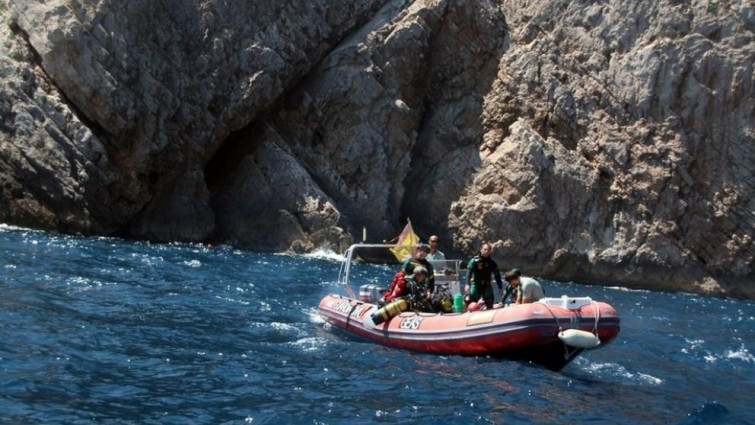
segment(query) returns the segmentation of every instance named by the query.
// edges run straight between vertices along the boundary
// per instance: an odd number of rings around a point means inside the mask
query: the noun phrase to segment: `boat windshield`
[[[344,254],[344,258],[340,268],[338,281],[343,287],[345,291],[350,297],[355,298],[355,293],[350,284],[353,263],[357,261],[384,263],[397,261],[391,253],[390,249],[398,247],[407,247],[407,245],[387,244],[363,244],[352,244]],[[435,260],[431,262],[435,271],[434,275],[435,279],[436,285],[446,286],[450,290],[452,294],[460,293],[461,287],[461,275],[460,271],[462,260]],[[382,253],[382,256],[373,254],[378,251]],[[411,245],[412,249],[420,245]]]
[[[434,278],[436,286],[438,285],[447,287],[452,294],[456,294],[461,292],[461,276],[460,271],[462,260],[448,259],[446,260],[431,260],[434,270]]]
[[[381,249],[388,254],[390,249],[400,246],[396,244],[366,244],[354,244],[350,246],[344,254],[344,258],[340,268],[338,281],[343,287],[347,294],[352,298],[356,298],[354,292],[349,285],[350,281],[351,267],[354,261],[358,260],[363,261],[362,255],[376,249]]]

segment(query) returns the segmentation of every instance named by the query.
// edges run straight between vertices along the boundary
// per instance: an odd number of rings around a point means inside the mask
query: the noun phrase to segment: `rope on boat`
[[[600,317],[600,311],[598,303],[590,297],[590,304],[593,309],[595,321],[594,326],[590,333],[594,336],[594,340],[579,341],[584,338],[579,338],[579,333],[589,334],[588,332],[579,330],[579,326],[578,323],[574,330],[568,329],[568,331],[574,332],[576,339],[573,339],[572,343],[574,350],[570,351],[570,345],[566,339],[567,338],[562,338],[562,333],[568,333],[560,323],[558,318],[552,310],[549,304],[543,303],[554,318],[559,334],[559,339],[561,339],[565,350],[565,358],[568,359],[570,358],[582,349],[587,349],[594,348],[600,344],[600,339],[598,335],[598,328]],[[576,311],[574,312],[579,316],[573,316],[578,318],[582,316]],[[572,336],[569,337],[571,340]]]
[[[546,307],[553,317],[560,332],[562,329],[557,317],[552,311],[549,304],[545,303],[541,303]]]
[[[551,309],[549,304],[545,303],[542,304],[546,306],[546,307],[553,317],[555,321],[559,332],[560,332],[564,329],[563,328],[560,324],[558,318],[555,314]],[[579,349],[575,348],[574,352],[570,353],[568,345],[562,342],[562,344],[565,350],[564,358],[568,359]]]
[[[595,322],[595,324],[592,333],[597,337],[599,337],[597,331],[598,331],[598,327],[600,316],[600,309],[598,303],[591,298],[591,304],[594,310]]]

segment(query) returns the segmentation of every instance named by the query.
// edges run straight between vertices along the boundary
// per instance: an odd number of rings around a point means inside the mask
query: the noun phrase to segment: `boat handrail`
[[[571,297],[563,294],[560,298],[550,297],[546,297],[542,298],[537,302],[544,304],[572,310],[577,310],[586,305],[590,305],[593,301],[591,297],[586,296],[578,297]]]
[[[352,298],[356,298],[352,290],[349,286],[349,279],[354,252],[358,248],[384,248],[389,249],[397,247],[410,247],[415,248],[424,244],[405,245],[393,244],[379,244],[375,243],[371,244],[367,243],[356,243],[358,244],[353,244],[348,248],[344,254],[344,258],[339,271],[339,281],[343,286],[348,295]]]
[[[424,243],[410,245],[375,243],[357,243],[351,245],[345,252],[343,261],[340,267],[338,280],[346,292],[350,297],[355,298],[354,291],[350,288],[349,283],[351,268],[351,264],[354,259],[354,253],[359,248],[382,248],[389,249],[399,247],[403,248],[410,247],[414,248],[425,245]],[[445,278],[441,275],[435,275],[439,282],[443,282],[447,280],[450,282],[461,282],[460,266],[463,264],[463,260],[454,259],[438,260],[438,263],[453,265],[452,272],[453,279]],[[430,263],[437,263],[434,260]]]

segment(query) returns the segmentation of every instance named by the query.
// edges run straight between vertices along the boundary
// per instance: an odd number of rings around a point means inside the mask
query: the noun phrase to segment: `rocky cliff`
[[[755,69],[755,6],[749,1],[566,1],[366,0],[289,2],[247,1],[111,0],[69,1],[0,0],[0,222],[71,233],[116,235],[162,241],[212,241],[258,250],[343,249],[366,230],[373,241],[394,236],[409,216],[420,234],[443,234],[447,251],[468,257],[485,241],[493,242],[500,265],[551,278],[754,298],[755,168]]]

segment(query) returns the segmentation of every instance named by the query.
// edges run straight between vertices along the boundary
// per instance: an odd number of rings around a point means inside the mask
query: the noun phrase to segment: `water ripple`
[[[164,244],[54,235],[0,225],[0,381],[0,423],[236,424],[469,423],[595,423],[618,424],[651,423],[754,423],[755,415],[750,407],[755,377],[755,308],[751,302],[703,298],[686,294],[640,291],[546,281],[549,293],[585,295],[613,303],[622,317],[622,331],[614,344],[586,353],[558,374],[528,363],[452,356],[430,356],[383,347],[333,330],[317,315],[317,303],[326,293],[339,291],[337,256],[324,253],[313,256],[269,255],[199,244]],[[388,284],[394,270],[391,266],[358,264],[353,275],[364,282]]]

